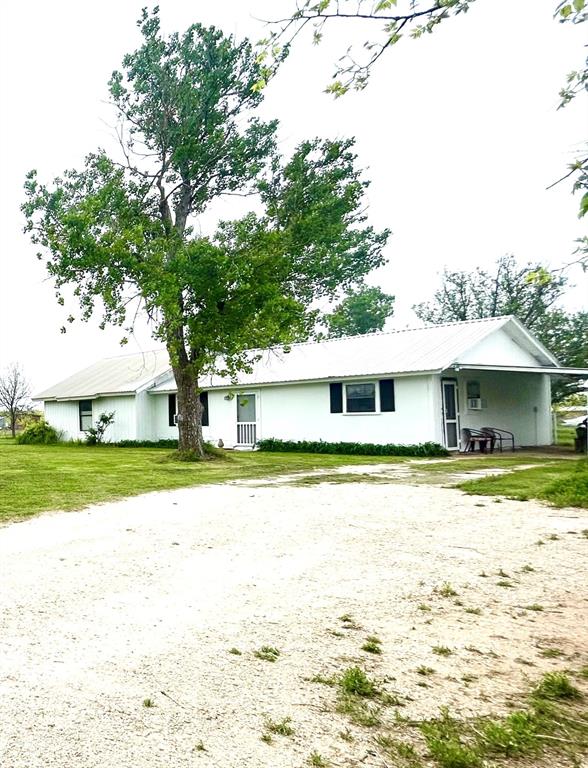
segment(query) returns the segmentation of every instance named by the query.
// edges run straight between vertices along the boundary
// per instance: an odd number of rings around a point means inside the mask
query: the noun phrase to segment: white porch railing
[[[253,446],[256,441],[256,422],[239,422],[237,425],[237,445]]]

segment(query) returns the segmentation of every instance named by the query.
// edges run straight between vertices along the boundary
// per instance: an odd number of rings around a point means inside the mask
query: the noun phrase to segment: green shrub
[[[482,764],[479,753],[475,746],[463,740],[463,731],[462,724],[450,716],[446,708],[441,708],[441,716],[437,719],[423,722],[420,727],[430,753],[438,765],[444,768],[476,768]]]
[[[540,682],[534,690],[534,694],[537,698],[549,700],[568,699],[576,699],[581,698],[581,692],[570,682],[569,678],[565,673],[559,672],[551,672],[545,674]]]
[[[508,757],[512,755],[526,754],[539,748],[540,742],[537,735],[538,727],[537,717],[532,712],[520,711],[511,714],[502,721],[490,720],[482,725],[482,734],[485,748],[489,751],[503,754]]]
[[[344,693],[364,697],[374,697],[377,693],[377,688],[374,682],[370,680],[364,671],[357,667],[354,667],[346,669],[339,681],[340,687]]]
[[[448,456],[448,451],[442,446],[436,443],[430,442],[412,445],[378,444],[366,443],[312,441],[288,441],[269,438],[256,443],[259,450],[269,452],[285,452],[354,455],[409,456],[431,457]]]
[[[58,443],[61,436],[57,430],[45,421],[42,420],[31,424],[21,433],[17,435],[16,440],[17,444],[26,445],[45,445]]]
[[[88,429],[86,433],[86,443],[89,445],[93,445],[102,444],[104,441],[104,435],[109,426],[114,423],[115,412],[106,413],[104,412],[100,414],[98,419],[93,426]]]

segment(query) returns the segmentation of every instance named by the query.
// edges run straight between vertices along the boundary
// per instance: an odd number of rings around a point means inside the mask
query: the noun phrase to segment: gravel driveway
[[[588,600],[586,578],[588,512],[575,509],[556,510],[533,502],[496,501],[438,487],[356,483],[308,487],[221,485],[150,494],[73,513],[48,514],[0,529],[0,765],[4,768],[302,767],[314,749],[335,765],[388,766],[373,742],[373,734],[334,712],[334,689],[309,680],[315,675],[329,676],[358,663],[403,701],[402,713],[411,717],[431,716],[443,704],[464,715],[502,710],[545,670],[588,664]],[[291,719],[293,736],[276,736],[270,745],[261,741],[265,717]],[[382,656],[360,650],[368,634],[381,639]],[[254,651],[265,645],[281,651],[274,663],[255,657]],[[416,670],[421,664],[435,669],[425,684]],[[449,582],[458,595],[444,597],[443,583]],[[434,655],[433,646],[448,647],[450,655]],[[353,743],[339,737],[348,727]],[[558,659],[542,656],[550,648]]]

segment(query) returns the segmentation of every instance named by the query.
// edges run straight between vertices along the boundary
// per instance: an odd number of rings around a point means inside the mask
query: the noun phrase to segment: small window
[[[176,405],[176,394],[169,394],[168,397],[168,425],[171,427],[176,426],[176,412],[177,414]]]
[[[391,412],[395,411],[395,398],[394,379],[386,379],[384,380],[380,380],[379,384],[380,392],[380,410],[383,412]]]
[[[343,408],[342,383],[330,383],[330,413],[343,413]]]
[[[376,399],[375,384],[372,382],[368,383],[347,384],[345,387],[346,395],[346,413],[363,413],[376,412]]]
[[[209,413],[208,396],[208,392],[200,392],[200,400],[203,408],[202,413],[202,426],[205,427],[209,426]]]
[[[479,381],[467,381],[467,399],[476,398],[481,398],[481,392],[480,385]]]
[[[80,431],[86,431],[92,427],[93,423],[92,404],[92,400],[81,400],[79,403],[79,425]]]
[[[177,396],[175,393],[168,395],[168,425],[171,427],[177,426]],[[203,406],[202,417],[202,426],[209,426],[208,394],[207,392],[200,392],[200,400]]]

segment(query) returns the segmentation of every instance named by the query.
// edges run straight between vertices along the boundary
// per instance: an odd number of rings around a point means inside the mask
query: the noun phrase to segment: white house
[[[269,438],[406,444],[430,441],[441,443],[451,450],[459,449],[461,429],[489,426],[514,432],[516,445],[544,445],[552,443],[550,377],[570,374],[588,379],[588,370],[563,368],[517,319],[509,316],[291,345],[290,351],[261,350],[251,373],[242,374],[236,383],[214,375],[203,382],[204,436],[213,443],[221,439],[226,447],[251,447],[258,439]],[[84,431],[104,412],[115,412],[115,421],[106,434],[109,441],[170,439],[177,437],[176,414],[176,387],[166,351],[160,350],[105,359],[35,396],[44,402],[46,420],[70,439],[84,438]]]

